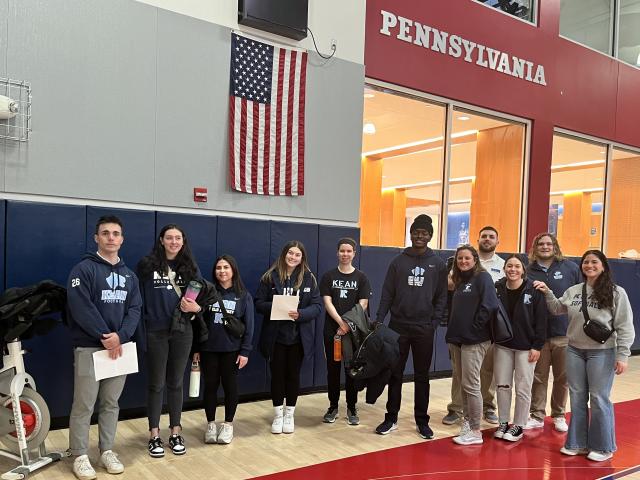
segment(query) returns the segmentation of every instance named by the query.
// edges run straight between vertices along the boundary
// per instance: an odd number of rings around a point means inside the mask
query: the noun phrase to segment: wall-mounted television
[[[254,28],[297,40],[300,40],[307,37],[308,8],[308,0],[238,0],[238,23],[244,25]]]

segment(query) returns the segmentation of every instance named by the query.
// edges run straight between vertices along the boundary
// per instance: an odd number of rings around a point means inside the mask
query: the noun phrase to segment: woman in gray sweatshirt
[[[616,450],[614,412],[610,397],[614,374],[622,374],[627,368],[630,348],[634,340],[633,314],[627,294],[623,288],[614,284],[606,257],[600,250],[588,250],[582,255],[581,266],[584,282],[567,289],[561,298],[557,299],[544,282],[536,281],[533,286],[543,292],[550,312],[557,315],[567,312],[569,320],[566,367],[572,414],[566,441],[560,452],[566,455],[587,455],[588,460],[603,461],[610,459]],[[586,304],[589,320],[614,332],[602,343],[595,340],[585,333],[583,327],[586,322],[582,309],[583,300]],[[591,407],[591,418],[589,422],[588,402]]]

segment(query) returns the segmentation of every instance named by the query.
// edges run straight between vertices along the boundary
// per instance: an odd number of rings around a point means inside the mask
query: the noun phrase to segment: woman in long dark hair
[[[540,281],[534,282],[534,286],[544,293],[548,308],[554,314],[568,314],[569,319],[566,367],[572,413],[565,445],[559,450],[566,455],[587,455],[588,460],[603,461],[610,459],[616,451],[614,409],[609,397],[615,374],[623,374],[627,368],[630,351],[635,335],[632,310],[626,291],[614,283],[606,256],[600,250],[588,250],[582,255],[581,266],[584,282],[567,289],[561,298],[557,299],[545,283]],[[582,302],[586,302],[588,318],[594,323],[613,331],[604,343],[594,340],[583,329],[586,320],[582,310]]]
[[[204,392],[203,396],[205,412],[208,423],[204,438],[205,443],[230,444],[233,438],[233,422],[238,403],[237,375],[239,370],[247,365],[252,345],[254,326],[254,311],[253,300],[243,284],[235,257],[228,255],[222,255],[215,260],[212,275],[218,298],[222,300],[226,312],[244,322],[245,330],[242,338],[237,338],[228,332],[223,323],[223,313],[218,300],[204,307],[204,319],[208,328],[208,339],[204,342],[195,342],[193,361],[200,362],[204,385]],[[223,386],[225,402],[225,421],[217,427],[215,419],[217,392],[221,381]]]
[[[193,314],[199,312],[201,308],[196,302],[182,297],[190,281],[200,279],[201,275],[189,247],[185,233],[178,225],[170,224],[162,228],[150,254],[142,259],[137,268],[143,299],[143,317],[146,333],[147,346],[146,359],[148,374],[148,393],[147,406],[150,436],[147,449],[151,457],[164,457],[164,446],[159,434],[159,423],[163,401],[163,392],[166,385],[170,422],[169,446],[174,454],[179,455],[186,453],[180,421],[183,402],[183,379],[192,344],[193,330],[189,321],[183,323],[183,331],[171,328],[173,315],[178,305],[182,312]]]
[[[471,245],[463,245],[456,250],[451,277],[455,287],[452,300],[451,313],[445,338],[450,347],[451,354],[456,356],[454,363],[459,365],[459,370],[453,372],[457,377],[461,386],[464,418],[460,434],[453,438],[454,442],[461,445],[483,444],[480,426],[483,406],[480,385],[480,369],[485,355],[491,343],[489,321],[496,311],[498,302],[492,277],[481,265],[477,251]]]
[[[317,282],[308,265],[306,250],[301,242],[294,240],[285,244],[278,258],[262,277],[256,294],[255,303],[257,311],[263,315],[263,321],[260,342],[261,353],[269,360],[271,375],[271,393],[274,410],[274,418],[271,430],[274,434],[294,432],[294,413],[299,390],[300,370],[304,357],[311,357],[314,349],[314,331],[312,322],[320,316],[322,303]],[[271,310],[274,295],[289,295],[298,296],[298,308],[288,312],[289,320],[271,320]],[[284,405],[286,397],[286,409]]]

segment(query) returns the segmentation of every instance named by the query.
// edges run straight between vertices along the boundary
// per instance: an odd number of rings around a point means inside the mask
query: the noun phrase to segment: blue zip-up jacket
[[[169,330],[171,325],[172,315],[179,304],[181,298],[173,287],[169,278],[167,272],[162,272],[154,271],[149,279],[140,277],[141,294],[143,299],[143,310],[142,317],[144,321],[145,331],[150,331]],[[183,295],[190,280],[196,280],[201,278],[201,273],[198,269],[193,279],[184,279],[177,275],[174,280],[176,284],[181,290]],[[140,272],[140,263],[137,270]]]
[[[225,289],[221,287],[216,287],[224,303],[226,311],[240,320],[245,324],[245,333],[241,339],[229,335],[222,322],[222,314],[218,302],[205,306],[203,314],[208,330],[208,341],[194,345],[194,352],[206,351],[211,352],[230,352],[239,351],[240,355],[248,357],[253,347],[252,343],[254,328],[254,308],[252,296],[248,292],[244,292],[238,297],[233,288]]]
[[[442,320],[445,314],[447,299],[447,272],[445,262],[429,248],[421,255],[417,255],[412,248],[406,248],[402,253],[393,259],[388,268],[384,282],[376,319],[378,323],[383,323],[387,313],[391,310],[391,322],[401,324],[424,324],[435,325]]]
[[[545,282],[547,286],[551,289],[556,298],[561,298],[567,289],[583,281],[579,267],[572,260],[564,260],[560,261],[554,261],[546,271],[536,262],[531,263],[527,269],[527,278],[531,280],[537,280]],[[568,321],[568,316],[565,314],[559,315],[547,314],[547,338],[549,338],[567,335]]]
[[[544,295],[533,287],[533,282],[529,279],[527,279],[520,295],[514,309],[513,318],[509,318],[513,332],[513,338],[506,342],[499,344],[506,348],[523,351],[533,349],[540,351],[545,343],[546,338],[547,316],[547,309]],[[506,285],[507,279],[503,278],[495,283],[498,298],[504,306],[506,311],[508,311],[507,289]]]
[[[121,260],[114,266],[96,254],[89,253],[72,270],[67,281],[67,307],[69,327],[71,331],[72,343],[73,347],[102,347],[102,334],[117,332],[121,343],[131,341],[141,317],[142,303],[137,277]]]
[[[317,282],[308,270],[304,277],[299,293],[299,302],[298,306],[299,318],[295,322],[297,326],[305,357],[311,356],[314,350],[315,320],[320,316],[322,309],[322,301]],[[284,291],[277,272],[273,272],[269,284],[261,281],[256,293],[255,304],[257,312],[263,315],[262,329],[260,337],[260,350],[265,358],[270,359],[278,336],[278,329],[285,328],[284,321],[271,321],[270,317],[273,295],[282,295]]]
[[[489,322],[498,308],[498,300],[493,280],[490,274],[485,271],[481,271],[459,284],[453,294],[451,313],[446,334],[446,342],[457,345],[473,345],[482,343],[491,339]]]

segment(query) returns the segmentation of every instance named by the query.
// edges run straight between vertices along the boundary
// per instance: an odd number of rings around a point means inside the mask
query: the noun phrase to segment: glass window
[[[618,42],[618,57],[623,61],[632,65],[640,67],[640,0],[620,0],[619,11],[620,9]]]
[[[479,2],[514,16],[531,22],[535,22],[534,11],[535,13],[535,0],[475,0]]]
[[[490,225],[498,230],[500,242],[499,251],[515,252],[519,250],[519,242],[525,136],[525,125],[507,121],[462,110],[454,109],[452,122],[447,219],[446,248],[451,249],[465,243],[476,244],[481,227]]]
[[[618,257],[630,250],[640,251],[640,222],[638,222],[637,214],[640,210],[640,153],[614,148],[612,154],[609,172],[611,179],[609,185],[614,186],[609,193],[607,213],[607,235],[606,254],[610,257]]]
[[[560,11],[560,34],[568,38],[607,54],[612,54],[612,28],[613,6],[614,0],[561,0]]]
[[[408,226],[418,214],[426,213],[433,219],[434,233],[430,246],[438,249],[439,223],[441,212],[446,107],[417,98],[383,90],[366,87],[364,95],[363,145],[362,164],[360,214],[361,242],[366,245],[401,246],[408,244]]]
[[[604,195],[606,152],[606,145],[557,134],[554,134],[551,173],[551,181],[549,215],[549,231],[557,235],[563,254],[580,257],[584,251],[590,248],[601,248],[602,228],[602,211]]]

